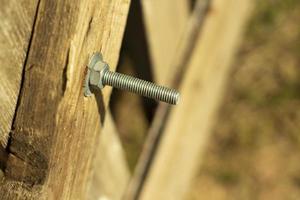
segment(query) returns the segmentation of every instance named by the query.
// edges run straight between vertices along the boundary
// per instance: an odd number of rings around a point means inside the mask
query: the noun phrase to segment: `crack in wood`
[[[5,174],[6,178],[25,183],[31,185],[41,184],[45,181],[48,168],[48,160],[44,154],[35,149],[35,143],[40,143],[45,139],[40,139],[40,141],[36,141],[31,144],[31,142],[28,142],[28,138],[29,132],[24,130],[13,130],[18,132],[20,134],[16,138],[12,133],[12,136],[8,151],[8,157],[6,165]]]
[[[26,69],[25,68],[30,50],[32,40],[34,33],[34,29],[36,22],[37,17],[40,3],[40,0],[37,0],[37,5],[35,14],[33,20],[32,29],[29,40],[28,44],[27,53],[24,60],[22,73],[21,76],[20,87],[17,97],[18,95],[18,98],[16,104],[15,110],[13,118],[11,125],[11,130],[13,129],[13,125],[15,121],[16,115],[21,99],[22,93],[23,83],[25,76]],[[4,147],[5,148],[7,147],[10,134],[7,134],[7,138],[1,139],[0,142],[0,146]],[[30,66],[29,69],[30,70],[33,66]]]
[[[94,98],[84,98],[81,88],[81,84],[84,68],[91,52],[98,51],[101,47],[105,49],[103,53],[109,55],[110,61],[115,63],[118,58],[122,36],[125,24],[126,15],[119,16],[120,9],[126,13],[129,5],[122,0],[111,0],[89,2],[68,0],[59,0],[57,1],[41,1],[34,22],[34,30],[31,34],[30,47],[24,64],[29,71],[23,70],[22,90],[16,115],[14,120],[9,144],[6,148],[8,155],[4,177],[4,181],[0,179],[0,196],[6,199],[32,199],[33,195],[37,199],[84,199],[87,183],[91,170],[92,155],[101,129],[100,116],[103,124],[105,113],[105,107],[109,98],[109,91],[96,92],[97,106]],[[112,11],[108,9],[113,2],[117,9]],[[111,38],[106,34],[111,30]],[[93,9],[98,12],[91,13]],[[42,195],[37,196],[38,192]]]
[[[66,53],[66,56],[63,70],[62,77],[62,95],[64,96],[67,86],[68,79],[67,72],[68,72],[69,60],[70,49],[69,47]]]
[[[87,29],[85,35],[86,38],[87,36],[91,30],[92,28],[93,18],[93,14],[89,20]]]
[[[46,178],[46,176],[47,170],[41,168],[30,164],[30,163],[23,160],[11,153],[8,156],[8,160],[7,162],[15,167],[11,168],[6,168],[5,171],[5,178],[8,179],[24,183],[25,184],[30,186],[43,184]]]
[[[35,14],[32,26],[32,31],[29,39],[27,55],[24,61],[20,89],[17,102],[16,109],[14,116],[11,130],[5,150],[7,154],[7,158],[5,159],[5,163],[1,163],[5,166],[5,178],[12,179],[16,181],[22,182],[30,184],[38,184],[43,183],[46,177],[44,171],[48,168],[48,164],[45,161],[44,157],[32,148],[32,146],[23,141],[13,139],[13,133],[15,130],[14,126],[17,114],[17,111],[19,107],[21,102],[24,85],[25,76],[25,72],[29,71],[34,68],[34,64],[30,65],[26,68],[27,63],[30,51],[32,42],[35,32],[35,25],[38,17],[38,13],[40,6],[40,0],[38,0]],[[31,169],[30,172],[25,174],[26,169]],[[23,150],[24,152],[20,154]],[[37,158],[34,157],[37,156]]]

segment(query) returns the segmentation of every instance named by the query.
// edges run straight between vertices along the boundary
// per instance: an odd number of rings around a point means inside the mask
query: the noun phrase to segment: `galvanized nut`
[[[154,83],[139,79],[134,77],[119,73],[115,72],[109,71],[109,65],[103,61],[102,54],[98,53],[93,54],[91,58],[90,62],[88,66],[88,71],[86,76],[84,93],[86,97],[92,94],[89,86],[95,86],[101,89],[105,87],[105,85],[109,85],[116,88],[129,91],[143,96],[165,102],[171,104],[178,104],[180,95],[176,90],[157,85]]]
[[[89,69],[91,70],[90,77],[90,83],[91,85],[95,85],[101,89],[104,88],[103,82],[102,81],[103,75],[106,70],[109,70],[109,68],[107,64],[103,62],[99,61]]]

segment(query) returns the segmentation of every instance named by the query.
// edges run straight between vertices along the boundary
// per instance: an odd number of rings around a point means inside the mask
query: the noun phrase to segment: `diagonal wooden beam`
[[[252,2],[249,0],[236,1],[232,0],[225,1],[219,0],[214,0],[206,17],[201,33],[195,42],[196,46],[188,63],[184,79],[180,87],[182,99],[181,103],[172,110],[168,119],[154,159],[151,164],[149,172],[138,199],[146,200],[155,199],[183,199],[186,191],[195,173],[205,147],[213,122],[216,111],[220,102],[230,66],[231,61],[239,43],[244,25],[249,15]]]
[[[17,109],[17,114],[13,124],[13,129],[7,150],[9,154],[3,179],[0,180],[0,187],[1,197],[5,199],[85,199],[87,195],[88,181],[91,175],[92,160],[95,149],[102,127],[100,119],[104,120],[104,115],[108,102],[111,89],[106,88],[101,92],[90,98],[84,98],[82,88],[84,80],[86,66],[92,53],[100,50],[112,69],[116,68],[130,0],[95,0],[91,1],[69,0],[62,0],[52,1],[40,0],[34,30],[26,62],[20,102]]]
[[[185,31],[181,37],[178,48],[172,62],[173,63],[172,70],[165,77],[161,77],[169,84],[176,89],[180,84],[181,80],[184,76],[187,63],[192,53],[195,46],[195,40],[198,36],[200,32],[201,28],[209,7],[209,0],[198,0],[186,24]],[[146,177],[154,155],[159,142],[160,137],[164,129],[164,126],[171,110],[171,106],[162,103],[157,106],[155,115],[147,136],[146,140],[144,144],[142,152],[127,190],[125,195],[125,199],[137,199]]]
[[[150,48],[150,55],[153,66],[154,78],[155,81],[161,84],[166,83],[166,78],[171,69],[170,67],[172,60],[176,54],[177,48],[183,32],[185,31],[186,24],[189,16],[189,1],[183,0],[143,0],[141,1],[148,43]]]
[[[106,116],[105,122],[97,145],[96,146],[96,151],[94,152],[93,167],[92,176],[88,192],[88,199],[100,199],[121,200],[125,190],[129,181],[130,175],[129,170],[122,145],[113,120],[110,112],[108,112]]]

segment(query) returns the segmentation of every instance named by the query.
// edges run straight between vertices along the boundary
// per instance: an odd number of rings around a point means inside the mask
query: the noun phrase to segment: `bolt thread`
[[[103,74],[102,81],[104,85],[109,85],[116,88],[129,91],[143,96],[161,101],[171,104],[177,104],[179,100],[180,95],[179,94],[176,90],[157,85],[153,83],[130,76],[107,70]]]

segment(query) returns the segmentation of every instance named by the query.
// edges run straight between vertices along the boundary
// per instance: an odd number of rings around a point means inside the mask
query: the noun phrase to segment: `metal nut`
[[[101,89],[106,85],[109,85],[113,87],[135,93],[150,98],[165,102],[172,104],[176,104],[179,102],[180,94],[176,90],[157,85],[153,83],[120,73],[109,71],[109,67],[107,63],[104,62],[100,53],[95,53],[92,57],[90,62],[88,66],[88,72],[86,77],[85,86],[85,91],[84,89],[85,96],[91,96],[90,85],[95,86]]]

